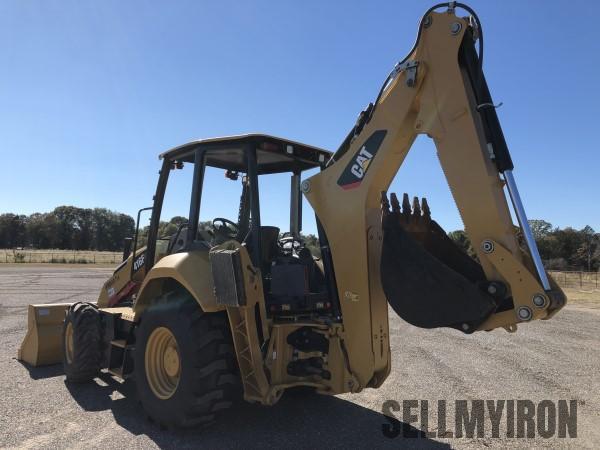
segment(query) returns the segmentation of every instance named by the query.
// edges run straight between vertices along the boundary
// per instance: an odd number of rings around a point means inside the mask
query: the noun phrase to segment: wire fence
[[[122,258],[122,252],[84,251],[52,250],[16,250],[10,249],[4,250],[0,249],[0,263],[46,263],[69,264],[117,264],[121,262]],[[574,288],[582,290],[596,290],[600,289],[600,272],[568,271],[548,271],[560,287],[567,288]]]
[[[560,287],[567,288],[575,288],[583,290],[592,290],[600,288],[600,279],[599,272],[568,271],[549,271],[549,272]]]
[[[53,251],[19,250],[0,250],[0,263],[46,263],[69,264],[116,264],[122,261],[122,252],[87,251],[73,251],[57,250]]]

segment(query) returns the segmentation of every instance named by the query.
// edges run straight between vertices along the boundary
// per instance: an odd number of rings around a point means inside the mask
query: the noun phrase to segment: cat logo
[[[369,137],[359,149],[343,172],[338,180],[338,185],[345,190],[349,190],[358,187],[364,178],[371,163],[382,143],[387,132],[386,130],[377,130]]]
[[[355,160],[356,161],[353,165],[351,169],[352,174],[354,174],[358,179],[362,179],[366,171],[373,156],[372,154],[368,152],[365,146],[363,146]]]

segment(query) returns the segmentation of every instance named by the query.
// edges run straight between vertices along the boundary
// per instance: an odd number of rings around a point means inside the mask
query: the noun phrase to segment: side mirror
[[[122,260],[125,261],[130,256],[131,252],[131,247],[133,238],[132,237],[128,237],[124,239],[123,250],[123,256]]]

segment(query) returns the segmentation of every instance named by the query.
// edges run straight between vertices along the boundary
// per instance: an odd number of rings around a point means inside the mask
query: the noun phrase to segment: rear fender
[[[136,321],[145,309],[152,303],[153,299],[160,295],[166,290],[166,286],[174,281],[181,285],[192,295],[204,312],[215,312],[224,310],[225,306],[217,305],[214,293],[211,268],[207,249],[187,252],[177,253],[163,257],[159,262],[155,264],[145,278],[139,292],[133,308]]]

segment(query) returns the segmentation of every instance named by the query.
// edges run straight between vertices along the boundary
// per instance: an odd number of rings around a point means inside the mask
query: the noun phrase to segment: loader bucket
[[[37,366],[54,364],[62,362],[62,328],[66,309],[73,303],[62,303],[58,304],[45,304],[29,305],[28,310],[28,328],[27,333],[18,351],[17,359],[25,362],[32,366]]]
[[[407,194],[404,194],[402,212],[395,194],[391,194],[391,210],[385,192],[382,196],[382,212],[383,242],[381,260],[381,280],[388,302],[397,314],[410,324],[424,328],[451,327],[468,333],[472,332],[497,309],[497,301],[481,288],[487,281],[480,265],[454,244],[441,227],[431,219],[429,208],[425,199],[420,205],[416,196],[411,209]]]

